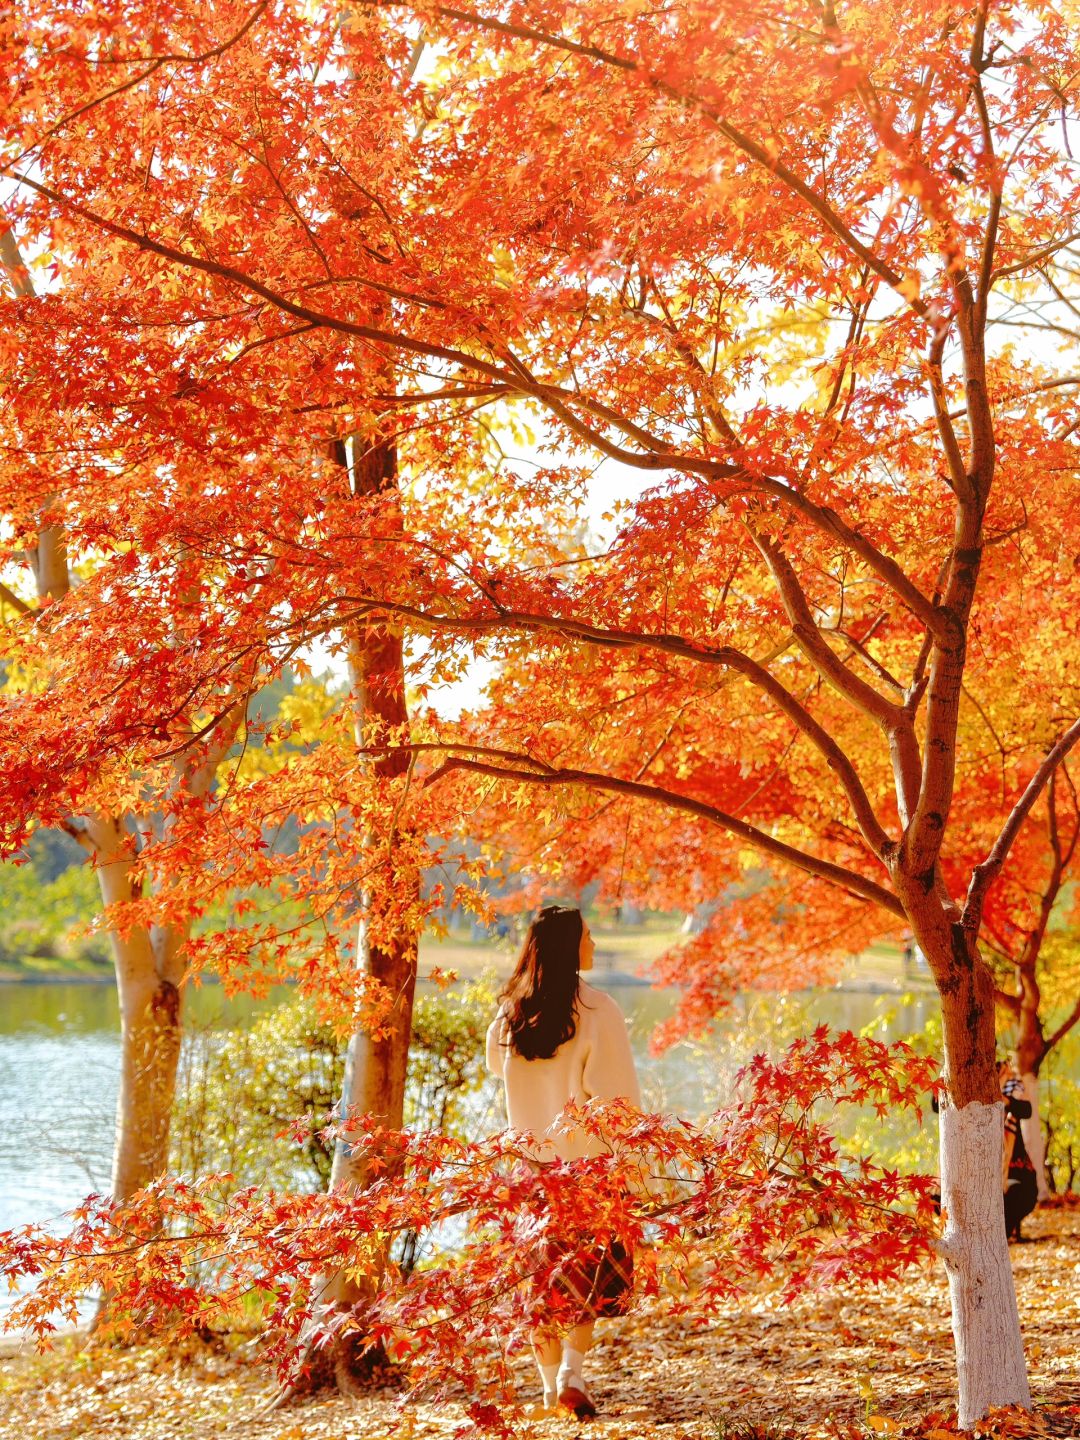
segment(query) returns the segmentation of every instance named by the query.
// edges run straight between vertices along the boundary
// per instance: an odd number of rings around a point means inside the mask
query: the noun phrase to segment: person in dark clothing
[[[1007,1238],[1011,1241],[1022,1241],[1021,1226],[1024,1218],[1034,1210],[1038,1197],[1037,1178],[1023,1138],[1020,1122],[1032,1116],[1032,1106],[1025,1094],[1022,1081],[1009,1060],[998,1063],[999,1081],[1005,1105],[1005,1130],[1002,1173],[1003,1177],[1004,1204]]]

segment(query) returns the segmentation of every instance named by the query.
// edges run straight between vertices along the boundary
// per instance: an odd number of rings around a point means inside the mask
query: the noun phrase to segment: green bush
[[[288,1190],[325,1190],[332,1167],[333,1143],[322,1136],[341,1094],[345,1051],[331,1027],[317,1020],[313,1003],[299,996],[258,1017],[250,1027],[189,1032],[182,1055],[172,1130],[172,1168],[183,1175],[230,1172],[237,1186],[257,1184]],[[486,1026],[495,1005],[493,988],[482,982],[416,997],[406,1097],[406,1126],[463,1135],[480,1133],[491,1109],[483,1053]],[[292,1133],[299,1120],[303,1141],[298,1144]]]
[[[25,864],[0,863],[0,967],[20,977],[107,973],[112,968],[107,939],[101,934],[87,935],[85,929],[101,906],[96,874],[76,842],[57,832],[43,831],[33,836],[25,851]]]
[[[1046,1165],[1048,1185],[1055,1194],[1074,1192],[1080,1187],[1080,1084],[1074,1077],[1080,1074],[1080,1033],[1074,1031],[1051,1052],[1040,1077],[1041,1109],[1046,1145]]]

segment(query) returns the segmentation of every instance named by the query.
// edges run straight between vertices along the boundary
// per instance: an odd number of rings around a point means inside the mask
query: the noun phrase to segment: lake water
[[[27,1223],[54,1221],[91,1192],[108,1187],[119,1062],[118,1011],[115,989],[107,985],[49,984],[0,986],[0,1230]],[[658,1059],[648,1053],[648,1038],[654,1026],[672,1012],[675,994],[599,976],[597,981],[613,992],[629,1020],[647,1108],[697,1117],[728,1101],[734,1071],[756,1050],[771,1049],[822,1021],[836,1028],[861,1029],[879,1019],[879,1034],[888,1039],[922,1033],[937,1007],[933,994],[884,995],[846,990],[741,997],[719,1024],[715,1042],[680,1046]],[[273,1000],[256,1003],[244,996],[229,1000],[218,987],[193,989],[186,1003],[188,1021],[198,1025],[240,1025]]]

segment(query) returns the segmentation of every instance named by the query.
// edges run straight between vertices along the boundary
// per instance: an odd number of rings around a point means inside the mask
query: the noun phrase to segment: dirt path
[[[590,1361],[590,1377],[602,1414],[587,1430],[599,1440],[787,1440],[849,1440],[876,1433],[922,1434],[941,1440],[952,1405],[952,1349],[944,1272],[937,1268],[886,1291],[805,1300],[785,1311],[773,1297],[743,1302],[701,1328],[653,1309],[608,1323]],[[0,1434],[7,1440],[210,1440],[380,1440],[395,1434],[406,1440],[449,1440],[465,1422],[461,1405],[410,1404],[401,1410],[394,1395],[307,1403],[266,1418],[258,1413],[272,1389],[266,1372],[237,1356],[199,1350],[179,1355],[157,1351],[93,1354],[66,1343],[48,1358],[20,1355],[0,1359]],[[1037,1213],[1026,1225],[1034,1240],[1012,1250],[1035,1398],[1040,1405],[1056,1407],[1039,1424],[1000,1432],[1080,1436],[1080,1210]],[[563,1440],[582,1428],[561,1418],[529,1423],[525,1430],[538,1440]],[[521,1400],[533,1399],[534,1382],[526,1365],[521,1366]]]

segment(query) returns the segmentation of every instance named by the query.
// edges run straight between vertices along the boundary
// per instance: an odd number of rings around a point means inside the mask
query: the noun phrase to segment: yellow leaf
[[[883,1415],[869,1415],[866,1422],[874,1432],[881,1434],[887,1434],[899,1431],[900,1427],[897,1421]]]

